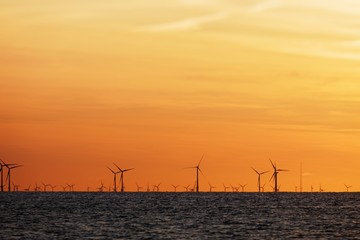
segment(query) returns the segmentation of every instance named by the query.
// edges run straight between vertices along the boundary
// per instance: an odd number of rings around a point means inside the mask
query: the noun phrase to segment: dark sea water
[[[59,193],[33,193],[18,192],[14,193],[0,193],[0,239],[132,239],[183,239],[187,238],[196,239],[272,239],[295,238],[317,238],[360,239],[360,193],[225,193]]]

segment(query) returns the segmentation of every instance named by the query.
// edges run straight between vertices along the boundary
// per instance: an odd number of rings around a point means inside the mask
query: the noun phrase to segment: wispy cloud
[[[169,22],[158,24],[146,26],[138,29],[137,31],[152,32],[157,32],[178,31],[187,31],[197,29],[199,28],[203,25],[207,23],[217,21],[223,19],[228,16],[228,13],[224,12],[219,12],[221,13],[217,13],[209,15],[195,17],[184,19],[177,21]]]

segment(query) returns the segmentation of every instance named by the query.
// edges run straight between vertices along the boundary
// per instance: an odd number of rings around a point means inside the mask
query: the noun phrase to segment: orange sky
[[[271,170],[269,156],[281,167],[291,171],[278,175],[282,191],[294,191],[295,185],[299,185],[299,166],[303,162],[304,190],[310,190],[311,183],[317,191],[320,183],[326,191],[345,191],[344,184],[353,185],[352,191],[359,191],[360,147],[360,96],[360,40],[359,25],[360,3],[356,0],[311,1],[291,0],[236,1],[228,0],[179,0],[163,1],[131,0],[98,2],[81,0],[60,2],[37,0],[29,2],[5,1],[0,2],[0,133],[0,157],[5,161],[25,165],[13,171],[13,180],[23,188],[28,185],[42,182],[54,184],[76,183],[75,190],[85,190],[88,185],[94,189],[103,181],[108,186],[112,181],[112,174],[105,168],[115,162],[123,168],[137,168],[125,175],[126,190],[136,190],[136,183],[143,186],[162,183],[160,190],[172,190],[171,184],[187,185],[195,182],[195,170],[183,168],[196,165],[204,152],[202,167],[205,176],[200,177],[201,190],[208,190],[208,182],[222,190],[222,184],[230,185],[247,184],[246,190],[255,191],[257,178],[251,167],[261,170]],[[271,190],[269,180],[271,173],[263,177],[267,192]]]

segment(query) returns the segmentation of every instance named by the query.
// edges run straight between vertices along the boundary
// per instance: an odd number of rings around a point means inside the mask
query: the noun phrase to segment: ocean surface
[[[15,192],[13,193],[0,193],[0,239],[152,239],[272,239],[295,238],[317,238],[360,239],[360,193],[101,193],[95,192],[91,193],[81,192],[74,193],[66,192]]]

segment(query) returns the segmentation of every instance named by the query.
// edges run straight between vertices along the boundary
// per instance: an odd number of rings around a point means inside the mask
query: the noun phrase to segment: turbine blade
[[[118,169],[118,170],[122,172],[122,170],[119,166],[114,163],[113,163]]]
[[[270,158],[269,159],[270,161],[272,166],[273,166],[274,169],[276,169],[276,165],[274,164]]]
[[[275,174],[275,172],[274,172],[269,181],[269,182],[274,178]]]
[[[197,166],[198,167],[199,167],[203,159],[204,155],[205,154],[203,154]]]
[[[116,174],[111,168],[107,167],[113,174]]]
[[[201,169],[198,167],[199,170],[202,175],[204,176],[204,175]]]
[[[281,169],[277,169],[277,171],[288,171],[290,170]]]
[[[270,172],[268,171],[264,171],[266,172],[261,172],[260,175]]]
[[[131,168],[129,169],[125,169],[123,170],[124,172],[132,170],[136,169],[135,168]]]
[[[260,175],[260,174],[257,170],[252,167],[251,167],[256,173]]]

